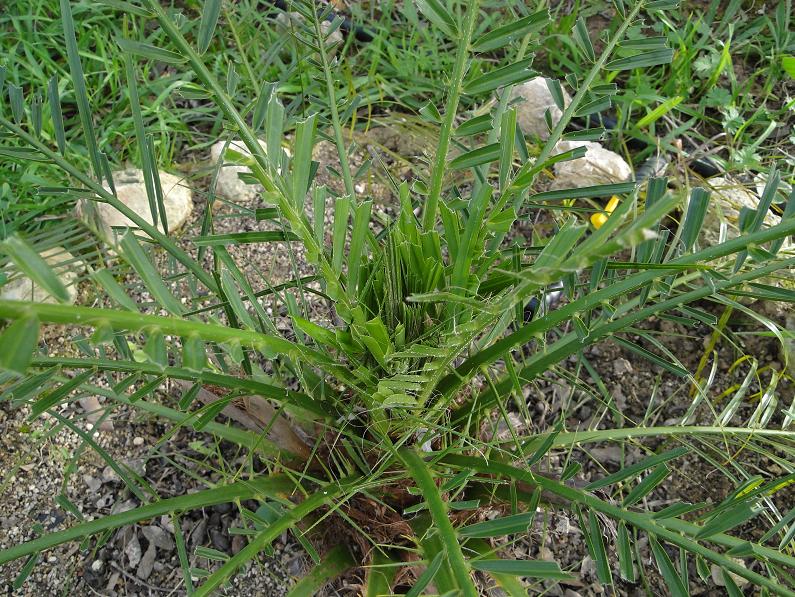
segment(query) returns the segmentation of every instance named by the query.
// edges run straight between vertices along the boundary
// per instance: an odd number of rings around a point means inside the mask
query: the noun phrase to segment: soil
[[[58,496],[63,494],[85,520],[137,506],[140,501],[93,449],[80,449],[80,438],[49,415],[28,422],[29,408],[2,401],[0,411],[0,549],[76,524],[76,517]],[[244,538],[232,530],[245,526],[240,509],[256,510],[256,503],[226,504],[183,515],[177,522],[165,517],[111,533],[103,543],[95,538],[83,545],[69,543],[44,553],[18,595],[183,595],[182,572],[173,539],[174,524],[179,524],[188,544],[192,567],[213,571],[220,563],[195,555],[196,547],[207,547],[231,556],[244,546]],[[257,464],[225,442],[208,443],[208,435],[181,427],[173,436],[169,425],[122,407],[113,410],[114,431],[98,431],[95,439],[111,458],[132,470],[161,498],[202,489],[230,474]],[[677,424],[691,403],[689,380],[677,377],[609,340],[584,351],[623,419],[648,426]],[[524,397],[532,419],[526,422],[516,408],[511,414],[513,426],[525,434],[549,429],[563,415],[568,430],[614,427],[595,389],[597,384],[571,360],[527,386]],[[534,587],[545,594],[569,596],[603,594],[574,514],[553,506],[538,515],[528,534],[503,547],[505,557],[555,559],[565,569],[577,571],[581,580]],[[235,577],[226,594],[282,596],[307,567],[307,557],[292,536],[287,533],[274,543],[273,554],[265,554]],[[718,373],[709,395],[717,396],[743,378],[748,367],[731,367],[744,352],[759,361],[762,384],[783,367],[775,339],[745,334],[751,321],[737,314],[729,321],[730,341],[718,343]],[[676,501],[718,503],[735,488],[696,453],[676,462],[671,478],[647,498],[647,505],[658,509]],[[593,445],[567,453],[553,453],[542,465],[555,477],[573,460],[583,465],[572,483],[586,483],[661,448],[663,441],[628,441],[623,451],[611,444]],[[228,248],[258,290],[293,278],[295,265],[303,276],[311,273],[300,248],[282,242],[265,245],[237,245]],[[690,327],[667,319],[653,319],[639,326],[673,353],[690,372],[697,369],[710,329],[701,323]],[[404,164],[401,177],[408,178],[412,167],[420,167],[427,150],[420,139],[410,148],[397,146],[402,137],[384,129],[361,139],[352,160],[355,171],[368,159],[367,144],[377,149],[394,173],[398,155],[414,155],[415,161]],[[374,163],[361,181],[386,219],[395,214],[393,195]],[[47,328],[44,339],[51,354],[71,354],[77,330],[53,325]],[[267,225],[250,217],[216,219],[216,233],[266,229]],[[640,547],[649,590],[654,594],[666,593],[642,539]],[[361,570],[328,587],[324,595],[358,594]],[[202,204],[180,234],[180,244],[194,252],[190,238],[200,233]],[[766,475],[786,473],[781,466],[756,455],[744,459]],[[85,414],[75,402],[62,407],[60,415],[86,430]],[[9,590],[24,561],[4,566],[0,578]],[[336,192],[342,192],[339,180],[321,166],[318,176]],[[324,141],[316,149],[318,162],[330,162],[335,149]],[[795,490],[783,490],[774,499],[781,509],[795,501]],[[743,537],[758,538],[763,523],[751,521],[742,528]],[[735,423],[742,426],[756,406],[750,402],[735,413]],[[706,424],[713,420],[706,402],[695,413],[693,422]],[[642,585],[628,585],[618,581],[615,589],[622,595],[640,594]],[[180,392],[165,386],[156,397],[171,405]],[[311,307],[318,318],[331,317],[327,304],[315,300]],[[781,377],[779,396],[792,396],[795,392],[791,379]],[[719,441],[714,446],[693,442],[700,449],[722,459]],[[206,170],[192,175],[194,188],[207,188]],[[768,316],[783,326],[785,313],[765,306]],[[276,313],[277,329],[289,329],[287,313]],[[706,303],[697,306],[717,317],[723,312],[718,306]],[[241,207],[217,204],[219,215],[230,215]],[[626,337],[654,352],[659,350],[642,337]],[[76,451],[81,452],[67,480],[62,481]],[[714,590],[693,584],[693,594],[713,594]],[[134,297],[141,304],[152,303],[146,292]],[[607,535],[616,533],[612,523],[602,520]],[[167,272],[171,264],[161,255],[159,266]],[[329,199],[325,218],[333,216]],[[198,193],[197,202],[204,204],[207,199]]]

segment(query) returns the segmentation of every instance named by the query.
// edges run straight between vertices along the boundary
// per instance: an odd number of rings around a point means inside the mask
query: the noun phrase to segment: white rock
[[[216,182],[215,191],[216,195],[237,202],[251,202],[258,198],[263,190],[260,184],[253,185],[244,183],[239,177],[240,173],[251,173],[251,169],[246,166],[236,165],[223,165],[219,172]],[[221,154],[226,144],[226,140],[220,140],[211,147],[211,159],[214,166],[221,158]],[[229,143],[227,150],[231,150],[246,157],[250,157],[251,153],[242,141],[237,140]],[[260,146],[266,151],[266,142],[259,140]],[[232,161],[231,156],[226,156],[226,162]]]
[[[586,155],[581,158],[557,163],[554,167],[556,178],[552,185],[552,190],[584,187],[624,182],[632,178],[632,169],[620,155],[604,148],[601,144],[594,142],[572,141],[562,141],[557,144],[554,154],[559,154],[573,149],[577,147],[587,147]]]
[[[144,438],[139,436],[137,436],[133,438],[133,445],[136,446],[140,446],[144,444]]]
[[[188,219],[193,209],[192,193],[184,179],[162,171],[158,171],[169,232],[179,229]],[[151,225],[153,223],[142,170],[136,169],[126,169],[112,173],[117,198]],[[94,202],[99,219],[98,224],[106,238],[110,240],[114,240],[113,227],[124,227],[137,228],[133,222],[109,204]],[[81,215],[87,215],[85,199],[78,204],[78,210]],[[158,217],[158,229],[162,232],[164,228]],[[105,183],[105,188],[110,192],[110,187]]]
[[[141,559],[142,552],[140,543],[136,534],[133,534],[129,542],[125,545],[124,552],[127,555],[130,568],[136,568]]]
[[[165,530],[155,525],[149,525],[142,527],[143,536],[144,534],[148,541],[157,547],[166,550],[174,549],[175,545],[173,540]]]
[[[304,18],[299,12],[280,12],[275,19],[275,24],[282,34],[289,34],[302,31],[306,28],[304,24]],[[333,44],[340,44],[343,40],[341,32],[337,29],[327,38],[326,45]],[[324,20],[321,24],[321,30],[324,35],[328,35],[328,32],[331,26],[331,22]],[[310,37],[314,38],[314,29],[310,26],[311,31]]]
[[[557,107],[551,94],[548,89],[545,77],[536,77],[526,82],[513,87],[511,93],[511,99],[516,99],[517,121],[524,133],[528,135],[536,135],[543,140],[549,139],[549,132],[545,118],[545,112],[549,109],[553,126],[557,124],[562,116],[562,111]],[[563,88],[564,108],[572,101],[567,92]]]
[[[41,256],[51,267],[66,288],[68,295],[69,303],[74,303],[77,295],[75,284],[78,275],[74,256],[62,247],[53,247],[42,252]],[[57,299],[53,297],[24,274],[14,274],[8,282],[0,288],[0,299],[5,300],[30,301],[38,303],[58,303]]]
[[[742,183],[723,176],[716,176],[706,181],[705,186],[711,193],[710,199],[701,232],[700,243],[703,247],[719,244],[721,236],[721,225],[725,225],[725,241],[739,236],[738,221],[741,209],[745,207],[754,210],[758,209],[759,201],[758,196],[746,188]],[[767,213],[764,222],[767,227],[774,226],[780,223],[780,217],[772,213]],[[791,246],[790,242],[785,242],[784,248]]]
[[[338,45],[342,44],[343,40],[342,34],[338,28],[333,31],[330,36],[328,33],[331,28],[332,23],[328,21],[323,21],[321,24],[321,30],[323,35],[327,37],[326,41],[326,45],[328,46],[333,44],[334,46],[333,50],[337,50],[336,49]]]
[[[711,570],[712,581],[718,586],[726,586],[723,576],[723,570],[716,565],[712,565]],[[749,584],[748,580],[730,571],[728,574],[738,587],[743,587]],[[731,558],[737,563],[745,567],[743,560],[736,558]]]

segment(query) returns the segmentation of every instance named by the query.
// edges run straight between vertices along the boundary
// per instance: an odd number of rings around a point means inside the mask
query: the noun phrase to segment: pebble
[[[62,247],[54,247],[41,252],[40,256],[52,267],[54,272],[66,289],[67,303],[74,303],[77,297],[76,284],[78,276],[76,269],[84,269],[76,266],[76,258]],[[0,299],[6,300],[29,301],[40,303],[58,303],[59,301],[25,275],[20,274],[12,276],[9,281],[0,288]]]
[[[148,579],[153,570],[156,554],[156,548],[154,544],[150,544],[140,561],[136,571],[136,576],[141,579],[144,580]]]
[[[182,177],[159,171],[158,173],[163,194],[163,200],[169,232],[177,229],[187,222],[193,208],[192,192]],[[142,170],[128,169],[112,173],[117,198],[151,225],[153,223]],[[92,219],[92,205],[96,213],[94,222],[107,240],[114,240],[116,232],[112,228],[125,227],[135,227],[134,223],[109,204],[96,202],[89,199],[83,199],[77,204],[78,215],[85,219]],[[158,221],[158,229],[163,232],[162,222]],[[110,190],[106,182],[105,189]]]
[[[511,93],[511,99],[516,101],[517,122],[525,134],[532,135],[537,135],[540,139],[545,140],[549,138],[549,131],[545,116],[548,109],[551,117],[552,125],[556,125],[562,116],[562,111],[555,103],[552,95],[549,91],[546,79],[542,77],[536,77],[524,83],[513,87]],[[563,88],[564,107],[570,103],[571,99],[567,92]]]
[[[624,182],[631,178],[632,170],[622,156],[605,148],[600,144],[595,142],[575,141],[560,141],[556,147],[555,153],[562,153],[578,147],[586,147],[586,153],[582,158],[556,163],[554,167],[556,178],[550,187],[554,190],[577,188],[607,184]]]
[[[217,549],[221,551],[227,552],[230,547],[230,543],[227,535],[219,530],[213,529],[210,531],[210,535],[213,546]]]
[[[233,153],[239,154],[246,158],[250,158],[252,154],[241,140],[234,140],[228,144],[222,138],[211,147],[211,160],[214,165],[223,159],[225,164],[221,167],[216,180],[215,193],[219,196],[237,202],[247,203],[256,200],[264,189],[260,185],[248,184],[239,178],[239,174],[251,174],[249,166],[235,164],[235,157]],[[266,150],[266,142],[259,140],[261,148]],[[224,154],[225,146],[229,153]]]
[[[108,466],[103,469],[102,475],[102,479],[103,483],[113,483],[119,481],[120,478],[114,469]]]
[[[124,552],[128,559],[129,567],[132,568],[136,568],[142,557],[142,552],[139,540],[138,541],[137,535],[133,534],[133,536],[124,548]]]
[[[102,482],[98,479],[90,475],[83,475],[83,479],[86,485],[91,492],[97,492],[101,488]]]
[[[94,572],[99,572],[103,569],[104,565],[103,561],[99,559],[97,559],[92,563],[91,568]]]
[[[620,375],[627,374],[633,372],[633,368],[631,364],[627,359],[621,358],[617,358],[613,363],[613,370],[616,375]]]
[[[133,440],[133,445],[138,446],[140,446],[144,444],[144,438],[139,436],[135,436]]]
[[[143,534],[149,542],[157,547],[168,551],[174,548],[174,542],[167,532],[158,526],[152,525],[142,527]]]

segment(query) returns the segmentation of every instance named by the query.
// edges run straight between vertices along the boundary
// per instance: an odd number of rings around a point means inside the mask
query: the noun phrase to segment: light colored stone
[[[192,192],[183,178],[162,171],[158,171],[169,233],[178,229],[188,220],[193,208]],[[144,180],[143,171],[138,169],[126,169],[112,173],[117,198],[151,225],[153,222]],[[113,228],[137,228],[133,222],[109,204],[94,202],[99,220],[97,223],[105,237],[111,241],[115,239]],[[78,212],[84,217],[87,213],[85,199],[78,204]],[[158,217],[158,228],[161,232],[165,229]],[[105,187],[110,193],[110,188],[106,183]]]
[[[556,178],[552,185],[552,190],[576,188],[624,182],[632,178],[632,169],[620,155],[605,148],[600,144],[595,142],[573,141],[561,141],[556,147],[554,154],[562,153],[578,147],[587,147],[586,154],[581,158],[557,163],[554,167]]]
[[[103,408],[96,395],[91,395],[78,399],[81,406],[86,413],[86,419],[93,427],[102,416],[104,414],[102,408]],[[106,419],[100,424],[99,429],[102,431],[112,431],[114,427],[112,422],[110,419]]]
[[[247,184],[240,179],[238,175],[242,173],[246,174],[252,172],[247,166],[235,165],[232,157],[227,154],[224,159],[229,165],[222,166],[216,180],[215,192],[218,196],[235,202],[244,203],[256,200],[264,189],[258,184]],[[246,157],[251,157],[251,153],[242,141],[237,140],[229,143],[227,151],[231,150]],[[214,166],[221,158],[221,154],[226,144],[226,140],[220,140],[211,147],[211,159]],[[266,151],[266,142],[259,140],[260,146]]]
[[[725,241],[739,236],[738,221],[742,208],[757,209],[759,204],[759,197],[738,181],[722,176],[716,176],[705,181],[705,188],[711,192],[710,199],[700,235],[700,244],[705,247],[721,243],[721,226],[725,228]],[[780,223],[780,217],[773,213],[767,213],[764,222],[766,227],[774,226]],[[786,249],[792,246],[789,241],[785,241],[783,248]]]
[[[280,30],[281,33],[288,34],[294,33],[306,29],[304,22],[304,18],[299,12],[280,12],[277,16],[275,20],[276,27]],[[331,44],[335,44],[335,47],[343,42],[343,38],[339,29],[336,29],[328,38],[326,42],[327,46]],[[320,23],[323,35],[327,35],[332,23],[328,21],[324,21]],[[310,36],[314,37],[314,30],[312,29]]]
[[[341,32],[338,28],[329,35],[332,23],[328,21],[323,21],[321,24],[321,30],[325,37],[327,36],[326,42],[327,46],[329,45],[333,45],[332,54],[336,49],[344,40]]]
[[[562,116],[562,112],[555,103],[544,77],[536,77],[526,82],[513,87],[511,93],[511,99],[516,100],[517,122],[526,135],[535,135],[544,140],[549,139],[549,131],[545,118],[545,112],[549,109],[553,126],[557,124]],[[567,92],[563,88],[564,108],[570,103],[571,99]]]
[[[136,571],[136,576],[142,580],[147,580],[153,571],[156,555],[156,546],[151,542],[146,551],[141,558]]]
[[[77,295],[75,284],[78,276],[76,264],[74,256],[62,247],[53,247],[42,252],[41,256],[57,275],[67,290],[69,303],[74,303]],[[40,303],[58,303],[57,299],[53,297],[44,289],[39,286],[24,274],[14,274],[7,283],[0,288],[0,299],[7,300],[26,301]]]
[[[142,557],[142,549],[137,535],[134,532],[131,538],[124,548],[124,552],[127,557],[130,568],[136,568]]]
[[[723,570],[716,565],[712,565],[711,572],[712,579],[716,586],[726,586],[723,576]],[[732,572],[728,573],[737,586],[741,588],[749,584],[748,580]],[[744,561],[737,558],[731,558],[737,563],[746,568]]]
[[[149,525],[142,527],[142,532],[148,541],[157,547],[169,551],[174,549],[175,545],[173,540],[169,534],[163,529],[155,525]]]

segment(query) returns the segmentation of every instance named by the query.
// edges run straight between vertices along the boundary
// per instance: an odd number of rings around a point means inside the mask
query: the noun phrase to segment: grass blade
[[[9,370],[23,375],[27,370],[38,343],[39,333],[39,321],[34,315],[24,317],[13,322],[6,328],[0,336],[0,370]]]
[[[49,265],[27,242],[17,235],[13,235],[0,242],[0,251],[4,252],[11,258],[18,270],[26,275],[35,283],[60,302],[70,302],[70,296],[65,286]]]
[[[672,597],[689,597],[689,593],[682,581],[667,553],[654,536],[649,536],[649,540],[653,554],[659,570],[664,579]]]
[[[441,567],[446,555],[444,551],[439,551],[434,557],[429,564],[426,569],[417,579],[417,580],[410,590],[406,593],[406,597],[419,597],[424,589],[432,582]]]
[[[459,529],[459,535],[470,538],[483,538],[500,537],[506,535],[526,532],[537,514],[534,511],[525,513],[508,516],[469,525]]]
[[[477,597],[478,593],[471,579],[469,568],[465,560],[455,531],[448,516],[448,506],[443,500],[426,464],[417,453],[409,449],[403,449],[398,453],[401,459],[407,467],[422,493],[429,510],[440,539],[443,544],[448,556],[450,565],[458,587],[465,597]]]
[[[557,562],[542,560],[528,560],[482,559],[471,561],[472,568],[479,571],[535,578],[562,580],[570,580],[574,578],[561,570]]]
[[[200,55],[205,53],[211,42],[217,23],[220,14],[221,6],[221,0],[205,0],[202,10],[197,43],[197,50]]]
[[[60,0],[61,17],[67,54],[67,58],[72,81],[74,86],[79,115],[84,134],[85,141],[96,179],[102,181],[102,172],[97,143],[93,125],[93,116],[89,102],[79,51],[76,39],[74,23],[69,0]]]
[[[132,231],[128,230],[121,239],[120,246],[122,250],[122,255],[140,276],[143,282],[152,294],[153,298],[172,315],[179,316],[183,310],[181,304],[168,289],[157,271],[146,255]]]
[[[107,516],[76,525],[68,529],[44,535],[36,539],[0,551],[0,565],[34,553],[43,551],[64,543],[83,539],[90,536],[174,512],[186,511],[233,501],[251,499],[262,495],[275,496],[283,492],[289,492],[293,487],[293,483],[284,477],[265,477],[259,476],[255,479],[242,481],[219,487],[177,497],[165,499],[121,513]]]
[[[325,554],[320,564],[316,566],[289,591],[286,597],[312,597],[318,594],[322,588],[332,580],[354,566],[356,562],[347,546],[338,545]]]

